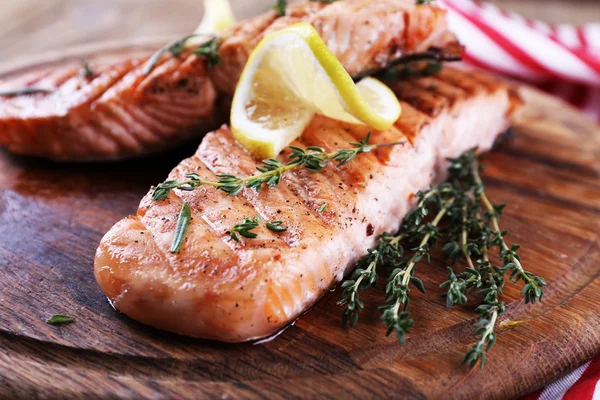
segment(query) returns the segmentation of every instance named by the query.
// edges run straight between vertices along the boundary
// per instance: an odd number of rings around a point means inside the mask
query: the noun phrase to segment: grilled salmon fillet
[[[186,335],[229,342],[242,342],[270,335],[295,319],[348,273],[382,232],[395,231],[411,206],[414,193],[429,186],[441,178],[447,157],[455,157],[475,146],[484,151],[490,148],[498,134],[506,129],[516,102],[507,86],[480,74],[445,68],[437,77],[387,82],[402,102],[403,113],[395,125],[387,131],[373,132],[370,144],[403,141],[402,145],[362,154],[344,166],[328,165],[321,174],[296,169],[284,175],[278,186],[258,192],[245,188],[239,196],[230,197],[210,186],[202,186],[192,191],[172,191],[165,200],[153,201],[151,190],[142,201],[137,213],[117,223],[102,239],[95,257],[95,276],[101,288],[117,309],[135,319],[158,328]],[[216,174],[253,175],[261,163],[236,143],[227,125],[205,136],[195,155],[185,160],[171,172],[169,179],[184,179],[185,174],[194,172],[208,180],[217,180]],[[348,143],[364,139],[369,128],[316,116],[299,140],[292,144],[300,147],[319,146],[330,152],[351,147]],[[262,225],[254,230],[259,236],[254,239],[241,238],[239,243],[229,238],[229,229],[244,218],[257,216],[266,221],[281,220],[288,229],[282,233],[271,232]],[[192,218],[183,246],[178,254],[170,253],[176,222],[184,201],[191,206]],[[317,210],[325,203],[329,204],[322,213]],[[284,163],[288,155],[282,153],[279,159]]]
[[[161,150],[172,146],[196,133],[202,134],[226,121],[228,101],[249,55],[264,35],[300,21],[310,22],[318,31],[328,46],[352,75],[386,65],[392,59],[424,51],[431,47],[438,48],[456,45],[455,38],[448,30],[443,9],[428,5],[414,5],[414,0],[348,0],[327,4],[323,2],[307,1],[288,6],[286,16],[278,17],[274,11],[246,21],[223,34],[219,52],[222,63],[210,69],[206,57],[192,54],[189,50],[177,57],[164,55],[148,75],[143,74],[146,58],[132,59],[109,65],[91,65],[91,74],[84,76],[80,65],[20,77],[7,82],[0,82],[0,91],[27,88],[44,88],[52,92],[15,96],[0,96],[0,145],[15,153],[61,160],[94,160],[127,158]]]

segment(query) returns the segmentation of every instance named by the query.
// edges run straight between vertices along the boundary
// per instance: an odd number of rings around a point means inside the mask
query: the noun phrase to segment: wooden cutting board
[[[524,305],[517,289],[508,284],[503,298],[510,306],[500,321],[521,321],[500,325],[497,343],[484,370],[461,367],[462,358],[472,342],[473,304],[446,310],[438,285],[446,279],[445,264],[439,259],[416,267],[427,288],[427,295],[416,293],[410,307],[416,324],[405,345],[399,345],[394,337],[385,337],[376,306],[383,302],[382,288],[364,295],[367,307],[358,326],[352,330],[341,329],[340,290],[328,294],[292,326],[269,342],[233,345],[187,338],[149,328],[121,315],[111,307],[96,284],[92,272],[93,254],[103,234],[117,221],[136,210],[138,202],[151,185],[162,181],[174,165],[194,152],[197,143],[164,155],[125,162],[101,164],[59,164],[13,156],[0,151],[0,398],[64,397],[113,398],[316,398],[511,398],[536,390],[600,353],[600,128],[562,102],[523,87],[526,109],[510,138],[485,158],[484,180],[494,201],[508,203],[502,226],[511,231],[510,240],[521,244],[524,266],[549,281],[543,304]],[[107,59],[156,48],[156,42],[131,46],[88,47],[15,66],[0,67],[0,79],[15,74],[96,57]],[[77,323],[60,327],[47,325],[44,320],[56,312],[76,316]]]

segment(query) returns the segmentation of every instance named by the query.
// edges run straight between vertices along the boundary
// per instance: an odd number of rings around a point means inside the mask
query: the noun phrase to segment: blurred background
[[[180,34],[193,31],[200,21],[202,14],[202,0],[0,0],[0,63],[8,58],[30,57],[40,52],[59,49],[70,46],[105,40],[125,40],[150,36],[157,37],[176,37]],[[492,3],[531,18],[539,19],[551,23],[568,23],[579,24],[589,22],[600,22],[600,0],[494,0]],[[268,9],[275,0],[231,0],[235,15],[239,19],[257,14]]]

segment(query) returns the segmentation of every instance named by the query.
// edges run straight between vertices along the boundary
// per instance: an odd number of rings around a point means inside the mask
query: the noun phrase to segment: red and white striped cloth
[[[564,377],[552,383],[546,387],[523,398],[522,400],[555,400],[559,399],[568,400],[600,400],[600,355]]]
[[[539,21],[528,19],[514,13],[500,9],[490,3],[468,0],[438,0],[437,3],[448,10],[448,18],[451,28],[466,47],[465,61],[470,64],[532,83],[544,90],[563,98],[576,106],[593,118],[600,121],[600,23],[592,23],[580,26],[566,25],[554,25]]]
[[[438,0],[437,3],[448,10],[448,17],[451,28],[466,47],[465,61],[472,65],[516,78],[533,84],[546,91],[559,96],[581,109],[595,120],[600,121],[600,22],[581,26],[563,25],[553,25],[525,18],[514,13],[500,9],[489,3],[470,0]],[[544,388],[527,396],[523,400],[600,400],[600,355],[574,371]]]

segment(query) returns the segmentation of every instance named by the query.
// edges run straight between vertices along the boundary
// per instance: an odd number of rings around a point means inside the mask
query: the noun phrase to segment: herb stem
[[[474,265],[469,252],[467,242],[468,237],[467,226],[467,204],[465,203],[462,210],[463,210],[462,217],[461,248],[464,256],[467,261],[469,268],[476,269]]]
[[[482,246],[480,250],[482,255],[482,258],[484,262],[489,262],[488,250],[487,246]]]
[[[403,233],[395,236],[394,237],[394,238],[390,240],[390,244],[397,247],[398,244],[404,239],[408,237],[408,234]]]
[[[376,256],[374,260],[370,262],[368,267],[365,271],[365,273],[360,275],[352,286],[352,290],[351,294],[350,303],[354,303],[356,299],[355,298],[358,292],[358,290],[362,281],[363,281],[365,277],[371,276],[375,271],[376,266],[380,258]]]
[[[494,329],[498,315],[498,306],[493,306],[489,312],[489,320],[481,332],[481,336],[474,346],[474,348],[483,349],[486,344],[490,341],[490,336],[494,334]],[[485,361],[485,353],[481,353],[479,360],[481,360],[481,369]]]
[[[260,173],[260,174],[248,176],[237,180],[236,183],[240,184],[248,182],[257,179],[262,179],[276,175],[281,175],[286,172],[295,169],[302,163],[298,162],[293,162],[291,163],[277,168],[273,170]]]

